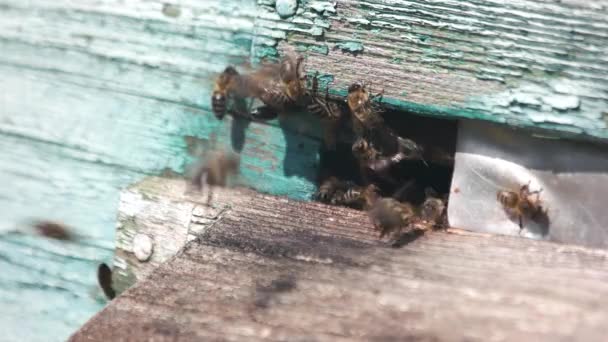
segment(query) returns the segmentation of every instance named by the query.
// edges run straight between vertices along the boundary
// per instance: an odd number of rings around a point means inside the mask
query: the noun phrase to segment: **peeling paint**
[[[181,11],[179,6],[165,3],[164,5],[163,3],[162,13],[166,16],[172,18],[177,18],[181,15]]]
[[[581,101],[579,97],[575,96],[561,95],[551,95],[542,97],[542,101],[550,106],[554,109],[561,111],[571,110],[575,110],[580,108]]]
[[[326,15],[329,13],[336,13],[336,3],[333,3],[329,1],[312,1],[308,3],[308,7],[315,11],[324,15]]]
[[[267,1],[261,0],[257,0],[257,10],[254,28],[254,33],[255,37],[252,47],[252,59],[255,63],[264,58],[278,56],[279,54],[276,48],[279,41],[286,40],[291,33],[298,33],[307,35],[311,37],[323,37],[325,30],[330,29],[329,15],[336,13],[335,4],[329,1],[303,1],[292,16],[287,15],[287,10],[283,11],[283,2],[278,0],[275,6],[271,6]],[[311,51],[326,54],[325,49],[320,45],[316,48],[311,48]],[[293,4],[293,0],[286,0],[285,5],[285,9]],[[282,13],[277,13],[278,9],[281,9]],[[286,1],[292,1],[288,5]],[[282,16],[288,18],[281,19]]]
[[[602,61],[606,53],[604,37],[608,35],[608,28],[604,21],[608,9],[597,10],[582,2],[567,6],[561,3],[541,3],[530,0],[507,4],[468,0],[457,6],[425,1],[385,0],[370,0],[363,2],[339,2],[335,12],[328,17],[316,1],[303,1],[300,7],[302,17],[312,20],[311,14],[320,15],[316,18],[323,21],[323,35],[314,37],[316,43],[326,42],[330,48],[327,55],[312,56],[310,66],[335,75],[336,82],[331,87],[344,87],[354,80],[367,77],[371,66],[382,66],[377,77],[388,81],[385,97],[403,105],[398,108],[405,109],[416,103],[426,107],[425,111],[444,115],[447,107],[451,116],[501,122],[522,127],[536,127],[559,131],[570,137],[577,130],[587,137],[608,138],[608,125],[601,118],[608,103],[608,77],[608,69]],[[298,45],[309,42],[312,37],[301,28],[288,37],[288,44]],[[353,66],[347,72],[342,59]],[[357,59],[350,59],[346,54],[356,55]],[[339,93],[341,89],[331,89],[332,93]],[[359,55],[363,50],[372,52]]]
[[[344,52],[348,52],[353,54],[357,54],[362,52],[364,51],[364,47],[362,43],[358,42],[351,41],[347,41],[345,42],[340,42],[335,45],[335,47],[343,51]]]
[[[302,44],[301,43],[296,45],[297,51],[302,52],[311,52],[326,55],[329,53],[329,49],[327,45],[324,45]]]

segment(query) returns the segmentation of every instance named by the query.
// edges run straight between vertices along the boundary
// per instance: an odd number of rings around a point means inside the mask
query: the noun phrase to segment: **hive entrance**
[[[450,191],[450,187],[454,166],[454,160],[457,132],[457,121],[438,119],[411,114],[401,111],[385,110],[382,115],[387,125],[391,128],[401,137],[411,139],[423,147],[424,151],[424,161],[402,161],[390,168],[390,175],[397,183],[387,182],[379,178],[370,179],[381,189],[381,195],[387,197],[405,195],[401,200],[410,202],[417,206],[425,200],[425,188],[431,188],[441,197],[447,196]],[[334,177],[360,185],[365,185],[365,181],[361,174],[358,162],[352,152],[352,139],[344,138],[339,140],[335,150],[329,150],[323,147],[320,152],[320,167],[317,184],[321,184],[330,177]],[[402,187],[407,184],[411,185],[405,192],[395,194]]]

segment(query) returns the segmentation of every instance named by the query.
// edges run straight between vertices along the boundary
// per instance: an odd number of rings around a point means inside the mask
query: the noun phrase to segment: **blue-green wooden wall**
[[[0,237],[0,340],[21,341],[63,341],[106,303],[96,286],[95,272],[99,261],[112,262],[115,221],[120,190],[148,175],[159,174],[168,169],[179,172],[192,160],[192,152],[205,146],[211,133],[217,133],[220,146],[242,145],[230,137],[244,135],[242,176],[246,183],[254,184],[259,190],[305,199],[313,192],[318,144],[307,128],[294,123],[284,131],[274,122],[267,125],[253,124],[241,129],[229,120],[220,123],[211,115],[209,100],[213,77],[229,63],[239,65],[249,62],[252,49],[256,2],[252,0],[188,1],[171,8],[158,1],[0,1],[0,185],[0,231],[7,231],[24,226],[29,218],[43,218],[65,222],[86,238],[82,242],[63,244],[36,237],[11,234]]]

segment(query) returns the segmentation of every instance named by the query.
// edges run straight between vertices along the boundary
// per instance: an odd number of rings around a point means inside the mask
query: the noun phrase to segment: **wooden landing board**
[[[241,194],[237,204],[223,214],[217,222],[204,228],[180,253],[158,268],[147,278],[125,292],[71,337],[71,341],[143,340],[166,341],[224,340],[229,341],[394,341],[406,339],[420,341],[501,341],[528,340],[541,341],[572,340],[599,341],[605,339],[605,323],[608,319],[608,252],[503,236],[480,235],[456,230],[429,233],[416,239],[402,239],[399,247],[391,247],[377,239],[364,213],[313,203],[304,203],[250,192]],[[150,217],[161,217],[150,211]]]

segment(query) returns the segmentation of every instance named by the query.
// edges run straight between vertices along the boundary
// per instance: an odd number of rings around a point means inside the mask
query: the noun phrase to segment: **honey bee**
[[[212,109],[217,119],[222,119],[228,110],[229,99],[256,98],[263,102],[265,106],[250,113],[246,113],[248,118],[263,120],[273,119],[285,110],[302,103],[306,93],[305,81],[306,77],[303,67],[303,58],[292,54],[288,54],[278,63],[269,63],[250,73],[241,74],[232,66],[228,66],[216,79],[212,96]],[[236,113],[242,115],[242,107]]]
[[[220,152],[216,151],[210,153],[204,162],[197,165],[192,172],[191,183],[198,191],[202,191],[205,185],[209,185],[208,198],[208,203],[212,196],[211,187],[216,186],[223,187],[227,185],[227,181],[229,177],[234,175],[238,172],[240,165],[240,157],[237,153]]]
[[[98,283],[107,298],[111,300],[115,298],[116,293],[112,286],[112,271],[108,265],[102,262],[98,267],[97,273],[97,277]]]
[[[368,140],[363,138],[359,138],[353,143],[352,148],[352,153],[359,161],[367,163],[371,161],[376,160],[380,157],[380,152],[372,146],[372,145]]]
[[[285,92],[289,99],[295,103],[300,103],[305,97],[307,91],[306,88],[306,76],[303,63],[304,59],[302,56],[298,56],[293,53],[288,53],[282,60],[280,64],[279,76],[284,86]]]
[[[425,189],[426,198],[420,206],[419,211],[419,215],[421,220],[423,224],[427,224],[431,228],[439,227],[447,225],[446,207],[446,203],[445,199],[439,197],[439,196],[435,190],[429,187]]]
[[[503,190],[497,192],[497,199],[509,216],[517,218],[520,229],[520,234],[524,227],[524,218],[544,224],[548,224],[547,210],[543,208],[543,204],[539,197],[542,190],[530,191],[530,183],[521,186],[518,192],[515,191]]]
[[[327,148],[333,150],[335,150],[337,129],[340,121],[343,117],[343,108],[338,103],[334,102],[329,99],[329,89],[327,88],[324,98],[318,95],[318,75],[314,75],[312,82],[312,89],[309,102],[307,106],[308,111],[321,119],[324,125],[324,141]]]
[[[340,205],[358,209],[369,209],[375,202],[379,196],[379,188],[374,184],[370,184],[366,186],[361,186],[353,185],[344,191],[337,191],[332,198],[331,203],[335,205]]]
[[[227,111],[228,100],[237,88],[237,84],[240,76],[237,70],[232,66],[228,66],[217,78],[213,89],[211,103],[212,101],[212,110],[217,119],[223,119]]]
[[[370,92],[366,91],[367,84],[358,82],[350,85],[348,89],[347,103],[352,115],[352,125],[356,135],[360,137],[364,137],[367,136],[368,131],[383,125],[384,123],[383,119],[379,113],[379,109],[374,106],[373,100],[383,97],[383,92],[370,96]]]
[[[328,178],[328,179],[321,183],[318,190],[315,195],[316,199],[323,203],[330,204],[338,191],[343,193],[348,186],[345,182],[342,181],[337,178],[332,176]]]
[[[368,212],[371,221],[375,229],[380,231],[380,238],[381,238],[390,233],[396,238],[402,233],[404,229],[413,230],[425,228],[414,224],[418,222],[418,219],[414,208],[410,203],[404,202],[400,202],[392,198],[381,198],[374,203]]]
[[[249,96],[257,98],[265,104],[265,107],[259,108],[252,112],[252,118],[265,120],[274,118],[292,108],[297,107],[302,105],[306,98],[306,75],[303,66],[303,58],[292,53],[288,53],[278,64],[266,64],[259,70],[251,74],[244,78],[245,82],[244,86]]]
[[[390,174],[391,167],[409,158],[402,151],[389,156],[383,156],[381,152],[376,149],[369,141],[363,138],[358,138],[352,146],[352,150],[353,154],[359,163],[361,174],[366,181],[371,176],[376,176],[392,184],[396,184],[397,182]]]

